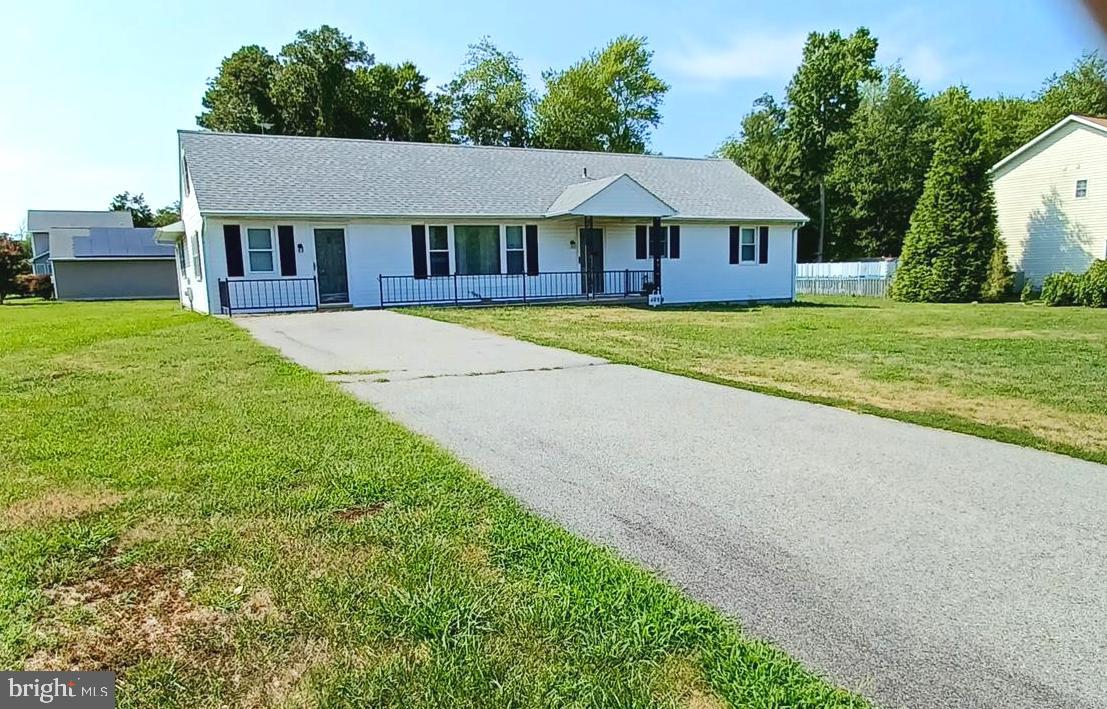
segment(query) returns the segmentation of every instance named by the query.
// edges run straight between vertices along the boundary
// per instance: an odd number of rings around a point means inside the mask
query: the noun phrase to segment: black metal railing
[[[318,308],[318,291],[316,278],[312,277],[296,278],[246,279],[219,279],[218,283],[220,312],[230,316],[237,312],[269,312],[314,309]]]
[[[450,304],[465,305],[499,302],[536,302],[557,300],[634,298],[647,296],[652,289],[652,270],[614,270],[592,272],[570,271],[530,274],[459,274],[418,278],[413,276],[379,275],[381,306],[425,304]]]

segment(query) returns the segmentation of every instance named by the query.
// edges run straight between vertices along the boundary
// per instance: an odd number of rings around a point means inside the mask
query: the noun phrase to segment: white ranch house
[[[793,298],[797,230],[807,218],[730,161],[565,151],[184,131],[179,132],[182,223],[158,231],[158,241],[176,244],[182,304],[205,313],[288,310],[334,305],[359,308],[424,303],[521,302],[582,299],[643,298],[658,287],[666,303],[722,301],[788,301]]]
[[[1040,285],[1046,275],[1063,271],[1082,273],[1097,259],[1107,258],[1107,119],[1071,114],[998,163],[991,170],[1001,237],[1005,241],[1012,266],[1033,284]]]

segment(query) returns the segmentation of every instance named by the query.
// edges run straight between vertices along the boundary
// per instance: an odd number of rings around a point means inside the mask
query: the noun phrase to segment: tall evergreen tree
[[[831,139],[837,154],[828,179],[829,192],[839,196],[831,210],[835,226],[833,240],[826,247],[833,260],[846,260],[859,257],[898,256],[916,203],[920,197],[932,155],[932,112],[917,83],[908,78],[900,66],[892,66],[881,82],[867,85],[859,107],[852,117],[849,128]]]
[[[954,87],[935,98],[934,104],[940,118],[932,161],[928,171],[922,195],[912,216],[892,290],[893,298],[906,301],[961,302],[978,299],[987,276],[989,263],[997,242],[995,201],[987,171],[989,167],[981,140],[981,110],[964,87]]]

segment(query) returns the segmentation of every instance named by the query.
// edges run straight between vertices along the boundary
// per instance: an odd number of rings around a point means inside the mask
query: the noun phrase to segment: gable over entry
[[[676,214],[676,210],[627,174],[623,173],[612,176],[569,185],[554,201],[545,212],[546,217],[568,216],[601,217],[667,217]]]

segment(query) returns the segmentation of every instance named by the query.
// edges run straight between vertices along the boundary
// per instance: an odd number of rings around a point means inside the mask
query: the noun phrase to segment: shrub
[[[1024,303],[1029,303],[1038,300],[1040,296],[1040,291],[1033,284],[1030,280],[1025,280],[1022,288],[1020,292],[1020,300]]]
[[[52,280],[49,274],[21,274],[17,279],[21,294],[28,297],[38,297],[48,299],[52,298],[54,294]]]
[[[1070,306],[1076,303],[1078,289],[1080,284],[1080,277],[1070,272],[1052,273],[1044,279],[1041,290],[1041,299],[1047,306]]]
[[[1014,282],[1014,274],[1008,263],[1006,245],[1002,240],[997,239],[989,262],[987,276],[981,290],[981,299],[986,302],[1002,302],[1010,297]]]
[[[1085,274],[1080,277],[1077,295],[1077,302],[1084,306],[1102,308],[1107,306],[1107,260],[1096,260]]]

